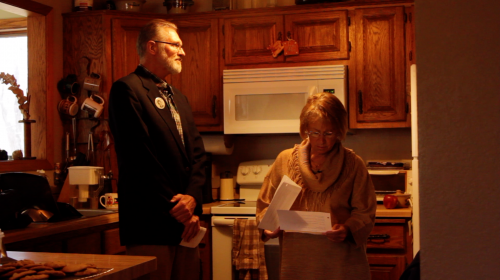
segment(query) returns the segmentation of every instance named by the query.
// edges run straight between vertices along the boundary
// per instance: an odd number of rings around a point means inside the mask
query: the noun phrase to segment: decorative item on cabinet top
[[[186,13],[188,8],[193,5],[194,5],[194,1],[190,0],[167,0],[162,4],[167,7],[167,11],[169,14]]]
[[[141,0],[126,0],[122,1],[113,1],[115,2],[115,6],[117,10],[122,11],[136,12],[140,12],[142,8],[142,5],[147,1]]]

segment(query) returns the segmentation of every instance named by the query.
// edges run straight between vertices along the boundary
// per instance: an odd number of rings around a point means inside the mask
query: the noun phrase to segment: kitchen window
[[[16,95],[8,88],[12,85],[2,83],[0,86],[0,149],[7,151],[8,155],[11,156],[14,150],[24,150],[24,131],[23,124],[18,122],[24,118],[21,112]],[[0,72],[13,75],[16,79],[18,84],[26,96],[27,94],[28,58],[27,41],[27,33],[18,34],[0,35]]]

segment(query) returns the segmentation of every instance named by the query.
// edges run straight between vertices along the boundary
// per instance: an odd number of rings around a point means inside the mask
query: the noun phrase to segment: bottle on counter
[[[74,0],[74,11],[77,12],[89,11],[93,9],[93,0]]]

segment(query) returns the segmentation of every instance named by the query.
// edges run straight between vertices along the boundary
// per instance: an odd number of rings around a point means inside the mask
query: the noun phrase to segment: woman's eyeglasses
[[[322,135],[326,138],[328,138],[330,139],[335,137],[335,135],[334,133],[330,131],[331,132],[326,132],[322,133],[318,132],[307,132],[306,130],[306,134],[313,138],[319,138],[321,134]]]
[[[178,43],[174,43],[162,41],[156,41],[156,40],[153,42],[159,43],[163,43],[171,45],[175,47],[177,52],[178,52],[182,49],[183,49],[182,45]]]

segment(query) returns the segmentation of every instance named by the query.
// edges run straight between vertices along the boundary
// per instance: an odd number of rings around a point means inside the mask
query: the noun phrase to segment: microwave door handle
[[[310,86],[309,89],[308,96],[311,96],[317,93],[318,93],[318,87],[316,86]]]

